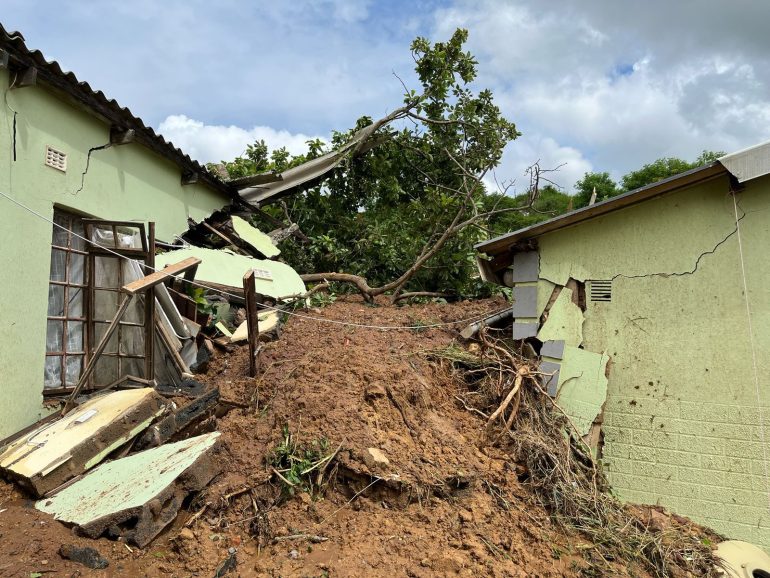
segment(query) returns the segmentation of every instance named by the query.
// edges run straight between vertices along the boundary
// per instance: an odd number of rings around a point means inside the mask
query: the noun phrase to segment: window
[[[85,241],[70,232],[84,237],[84,224],[78,216],[55,209],[54,214],[54,221],[50,272],[47,323],[46,356],[44,374],[44,387],[46,393],[57,393],[73,387],[77,384],[83,368],[85,353],[85,340],[86,323],[84,302],[86,291],[86,283],[88,278]]]

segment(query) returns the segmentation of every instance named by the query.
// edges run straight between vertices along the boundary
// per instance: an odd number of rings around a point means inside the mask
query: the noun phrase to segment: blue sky
[[[555,178],[568,192],[585,171],[607,170],[616,177],[664,155],[693,159],[702,149],[736,150],[770,138],[770,63],[766,63],[770,39],[764,28],[770,20],[770,3],[763,0],[648,2],[556,0],[402,1],[336,0],[261,2],[178,0],[92,1],[4,0],[3,26],[21,31],[29,44],[122,104],[202,162],[233,158],[257,137],[298,152],[307,138],[349,128],[360,115],[381,116],[401,104],[402,88],[394,73],[415,86],[409,44],[416,35],[445,40],[458,25],[470,29],[469,48],[479,59],[479,86],[491,88],[503,110],[524,134],[507,149],[496,177],[525,184],[524,167],[538,159],[543,167],[565,164]]]

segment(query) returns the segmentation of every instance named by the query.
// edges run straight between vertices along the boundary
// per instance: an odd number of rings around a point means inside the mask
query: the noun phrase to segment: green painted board
[[[244,274],[251,269],[269,272],[270,279],[262,278],[259,274],[255,275],[256,293],[274,298],[300,294],[306,291],[305,286],[298,273],[287,264],[270,260],[260,260],[236,254],[230,251],[191,247],[156,256],[156,267],[160,268],[180,261],[189,257],[196,257],[202,260],[197,270],[195,280],[204,284],[210,282],[242,289]]]
[[[241,240],[249,244],[267,258],[272,258],[280,255],[280,250],[273,244],[271,239],[268,235],[257,229],[241,218],[237,216],[232,216],[232,224],[234,230]]]
[[[39,500],[35,505],[38,510],[54,515],[56,519],[81,526],[86,525],[100,518],[133,508],[140,508],[163,491],[209,449],[213,446],[220,434],[215,432],[161,446],[101,465],[77,482],[63,489],[51,498]]]

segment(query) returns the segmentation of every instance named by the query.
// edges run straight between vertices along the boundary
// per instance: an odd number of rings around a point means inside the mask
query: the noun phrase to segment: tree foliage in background
[[[473,245],[480,240],[529,226],[588,204],[595,190],[597,202],[714,161],[724,153],[704,151],[693,163],[676,158],[661,158],[623,176],[619,185],[607,172],[588,172],[575,186],[574,197],[563,192],[550,180],[541,188],[539,166],[530,167],[530,185],[523,194],[486,190],[481,180],[498,164],[505,146],[519,135],[514,124],[503,117],[489,90],[473,91],[477,62],[463,47],[468,32],[459,28],[448,42],[433,43],[418,37],[411,47],[421,91],[405,89],[404,105],[380,121],[372,138],[380,143],[366,152],[349,156],[324,182],[288,197],[284,203],[264,208],[273,218],[298,224],[309,241],[301,242],[292,236],[280,243],[284,259],[315,282],[314,274],[331,274],[351,277],[372,296],[388,291],[431,292],[460,296],[485,295],[493,289],[476,278]],[[334,132],[330,143],[312,139],[305,154],[292,156],[284,147],[271,151],[263,140],[248,146],[244,155],[224,164],[231,178],[268,172],[280,172],[347,144],[357,131],[372,124],[372,117],[361,117],[350,131]],[[272,223],[254,218],[261,228],[272,228]]]
[[[622,193],[631,191],[636,189],[685,172],[713,162],[725,154],[724,152],[704,150],[695,160],[691,162],[674,157],[668,157],[660,158],[636,170],[630,172],[623,176],[620,184],[615,183],[607,172],[598,172],[586,173],[583,178],[575,184],[575,209],[588,205],[595,186],[597,194],[596,202],[602,201]]]
[[[468,32],[458,28],[449,41],[432,44],[423,38],[416,38],[411,47],[421,91],[406,90],[403,106],[381,121],[372,138],[383,142],[363,154],[351,155],[324,183],[287,198],[283,207],[267,207],[274,217],[297,223],[311,242],[302,244],[292,237],[282,243],[283,257],[302,273],[342,273],[363,276],[371,287],[379,289],[475,295],[481,291],[481,282],[476,280],[473,244],[487,236],[484,224],[496,209],[489,203],[481,179],[499,163],[504,147],[519,135],[514,124],[503,117],[489,90],[475,91],[470,87],[476,76],[476,59],[463,49]],[[321,143],[313,141],[307,154],[294,158],[279,149],[270,154],[263,141],[250,146],[244,157],[225,164],[232,177],[269,171],[279,171],[324,153]],[[362,117],[350,131],[333,133],[330,149],[335,149],[348,142],[356,131],[372,123],[370,117]],[[422,259],[424,263],[403,284],[389,286]],[[429,252],[438,242],[442,246],[434,255]]]

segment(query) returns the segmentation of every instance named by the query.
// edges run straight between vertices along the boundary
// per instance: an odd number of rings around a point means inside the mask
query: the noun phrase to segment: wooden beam
[[[254,270],[250,270],[243,276],[243,286],[246,303],[246,317],[248,337],[249,355],[249,377],[255,377],[259,368],[259,361],[258,357],[259,353],[259,334]]]
[[[193,267],[197,267],[202,261],[194,257],[190,257],[175,264],[170,265],[160,271],[157,271],[145,277],[132,282],[122,287],[121,291],[127,294],[132,295],[146,290],[165,281],[171,277],[178,275]]]
[[[154,343],[155,295],[155,291],[148,291],[145,295],[145,317],[144,321],[145,331],[145,376],[147,380],[154,381]],[[148,222],[148,254],[145,264],[152,271],[155,267],[155,222]]]

